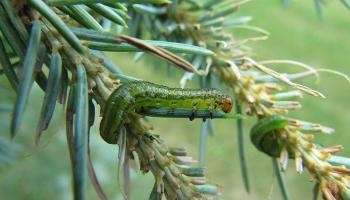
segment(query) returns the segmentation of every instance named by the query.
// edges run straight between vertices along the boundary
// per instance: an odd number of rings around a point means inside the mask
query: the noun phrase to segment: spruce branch
[[[102,112],[106,109],[111,93],[120,86],[139,79],[122,73],[120,69],[111,63],[102,51],[123,52],[139,52],[138,56],[148,53],[186,71],[180,82],[182,89],[193,76],[199,76],[202,82],[201,87],[221,87],[210,82],[211,77],[216,77],[234,92],[238,115],[206,110],[192,111],[193,117],[204,117],[236,119],[241,117],[242,108],[246,109],[246,116],[257,116],[257,123],[250,131],[251,140],[257,149],[272,157],[274,165],[284,198],[288,199],[288,195],[280,172],[286,169],[289,159],[293,159],[298,173],[302,172],[306,167],[315,183],[314,195],[319,189],[325,199],[346,199],[350,197],[349,169],[350,165],[348,159],[332,155],[342,150],[342,146],[320,147],[313,143],[314,133],[332,134],[333,129],[317,124],[286,117],[289,111],[301,108],[299,100],[305,93],[318,97],[324,97],[322,93],[292,81],[323,72],[327,72],[339,75],[349,81],[349,77],[341,73],[325,69],[315,69],[299,62],[282,60],[257,61],[252,58],[250,48],[246,46],[249,42],[267,39],[268,33],[260,28],[248,25],[249,17],[232,18],[228,15],[238,12],[240,6],[250,1],[209,0],[204,2],[184,1],[151,0],[118,1],[102,0],[38,0],[16,1],[3,0],[0,4],[0,63],[4,74],[18,95],[14,112],[11,131],[13,138],[17,133],[29,94],[34,81],[42,88],[45,94],[37,131],[36,142],[38,143],[43,131],[49,126],[54,110],[56,100],[64,105],[66,112],[66,133],[73,174],[74,199],[86,199],[87,176],[90,176],[96,191],[101,199],[108,199],[96,176],[90,155],[89,140],[90,127],[95,123],[95,105],[100,107]],[[152,128],[143,115],[166,117],[185,117],[189,115],[189,110],[172,110],[164,109],[149,109],[139,113],[129,112],[125,114],[125,124],[116,135],[119,152],[119,168],[123,174],[124,183],[123,194],[125,199],[130,198],[130,163],[139,160],[141,172],[151,171],[156,180],[149,198],[160,200],[164,194],[167,199],[211,199],[220,193],[217,186],[208,183],[203,171],[206,134],[210,129],[209,121],[203,123],[200,156],[200,167],[195,166],[196,162],[183,148],[169,148],[159,136],[151,133]],[[290,64],[302,67],[305,71],[295,74],[282,74],[271,69],[272,64],[284,65]],[[228,28],[243,29],[258,35],[237,40],[233,34],[226,32]],[[250,190],[243,147],[240,143],[241,165],[246,188]],[[239,142],[242,143],[242,123],[238,121]],[[314,1],[321,16],[321,1]],[[128,28],[129,32],[114,31]]]
[[[349,174],[349,169],[331,164],[327,159],[332,159],[332,155],[343,148],[318,149],[312,141],[315,132],[332,133],[332,129],[321,125],[297,120],[291,120],[287,123],[283,123],[277,126],[277,122],[272,120],[275,116],[286,115],[291,110],[302,108],[297,99],[302,97],[301,91],[319,97],[324,97],[321,93],[303,85],[293,83],[292,80],[298,79],[312,75],[318,75],[319,70],[294,61],[256,61],[250,57],[250,53],[245,45],[248,42],[257,40],[253,38],[244,38],[240,40],[234,39],[233,35],[224,31],[228,27],[249,27],[244,24],[248,21],[241,19],[230,19],[241,23],[228,23],[229,17],[235,10],[227,11],[231,8],[235,8],[247,1],[238,1],[229,8],[225,7],[231,1],[223,1],[219,2],[209,1],[205,4],[194,4],[184,1],[172,7],[167,7],[168,11],[161,15],[150,11],[154,10],[155,6],[137,7],[133,16],[141,15],[144,21],[139,23],[145,23],[149,31],[158,33],[157,38],[162,37],[169,39],[176,38],[175,40],[203,46],[215,52],[216,56],[211,57],[212,61],[210,73],[214,74],[225,84],[233,89],[238,102],[246,106],[246,115],[256,115],[258,119],[257,127],[261,126],[261,130],[265,130],[262,124],[266,120],[271,120],[271,127],[278,126],[266,132],[266,139],[264,134],[251,134],[251,139],[258,149],[273,157],[279,157],[282,169],[285,169],[289,158],[294,158],[297,172],[301,173],[303,168],[307,168],[318,189],[322,192],[325,199],[347,198],[347,192],[350,188],[347,178]],[[305,67],[307,71],[296,74],[281,74],[269,68],[268,64],[290,64]],[[180,83],[184,87],[187,81],[193,77],[186,73]],[[262,35],[261,39],[266,39],[266,33],[256,28],[248,28],[254,31],[258,30]],[[285,83],[298,91],[285,89],[279,82]],[[147,20],[159,20],[154,23],[159,25],[155,26]],[[284,199],[288,197],[283,186]],[[206,63],[202,61],[196,66],[202,66]],[[346,75],[336,72],[338,74],[348,79]],[[150,12],[142,12],[147,9]],[[194,9],[198,14],[192,12]],[[197,62],[194,58],[193,63]]]
[[[43,74],[44,81],[42,87],[46,94],[42,109],[41,119],[38,125],[36,143],[40,140],[41,132],[47,128],[54,109],[54,101],[59,97],[59,102],[64,103],[68,97],[66,111],[67,141],[71,159],[73,173],[74,199],[86,199],[86,191],[87,178],[89,174],[94,186],[101,199],[107,198],[100,185],[94,172],[91,160],[88,140],[89,130],[94,121],[94,106],[92,99],[104,109],[106,101],[113,90],[120,86],[119,75],[124,80],[132,80],[132,77],[124,76],[117,70],[118,74],[114,75],[104,69],[117,69],[116,67],[107,62],[105,56],[100,53],[91,51],[82,45],[77,36],[66,24],[72,24],[68,17],[63,21],[60,17],[63,13],[55,8],[51,8],[44,2],[40,0],[30,0],[27,5],[33,8],[28,18],[35,16],[35,22],[24,23],[26,27],[33,27],[29,35],[29,42],[26,53],[21,46],[14,52],[19,56],[24,55],[24,76],[20,81],[20,85],[18,101],[22,112],[29,93],[28,89],[23,91],[22,87],[30,89],[31,85],[25,80],[32,80],[36,76],[34,69],[35,64],[41,66],[51,60],[49,67],[49,79]],[[190,199],[195,198],[204,199],[207,195],[211,196],[219,193],[216,186],[208,184],[202,169],[193,167],[194,160],[188,156],[184,149],[169,149],[159,137],[149,133],[150,127],[139,115],[131,114],[126,117],[130,120],[126,127],[125,140],[119,141],[120,155],[120,162],[123,166],[124,181],[125,185],[124,190],[125,198],[129,198],[129,167],[130,160],[140,159],[141,171],[146,172],[151,171],[156,179],[156,195],[159,199],[164,194],[169,199]],[[167,52],[161,48],[148,45],[148,49],[158,49],[154,54],[166,53],[170,59],[180,62],[186,62],[173,54]],[[104,13],[112,11],[108,3],[103,8],[94,10],[103,17],[112,18],[115,13]],[[145,42],[131,42],[130,37],[124,36],[117,36],[131,44],[135,47],[144,50]],[[184,46],[191,53],[206,51],[205,49],[189,45]],[[84,11],[73,10],[70,14],[78,19],[87,15]],[[158,43],[166,45],[181,52],[181,44]],[[40,45],[45,47],[46,51],[42,54],[43,58],[39,57],[38,49]],[[18,45],[19,36],[15,34],[13,38],[8,41]],[[60,6],[71,5],[72,2],[56,1]],[[9,80],[17,80],[12,78],[11,71],[7,70],[6,74]],[[1,64],[10,64],[5,56]],[[13,127],[18,128],[21,120],[17,120]],[[4,47],[5,55],[9,55],[10,50]],[[7,23],[12,21],[4,17],[3,21]],[[5,0],[0,6],[6,5],[9,1]],[[16,112],[14,116],[16,120],[20,115]],[[3,11],[2,16],[11,17]],[[75,22],[85,24],[79,20]],[[67,88],[70,88],[67,96]],[[13,31],[11,26],[9,30]]]

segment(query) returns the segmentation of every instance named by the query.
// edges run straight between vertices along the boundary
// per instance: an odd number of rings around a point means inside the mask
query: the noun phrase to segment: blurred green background
[[[249,44],[253,47],[256,60],[275,59],[288,59],[300,61],[316,67],[335,69],[350,75],[350,19],[350,11],[337,1],[332,1],[323,10],[326,16],[324,22],[318,19],[313,6],[313,1],[293,1],[288,8],[284,8],[281,1],[255,1],[243,6],[236,16],[252,16],[253,20],[250,24],[263,28],[270,32],[269,40]],[[40,109],[43,93],[35,86],[24,116],[24,120],[19,136],[15,141],[21,145],[25,153],[14,166],[0,170],[0,199],[71,199],[70,173],[70,166],[65,138],[65,123],[61,105],[57,106],[52,124],[46,132],[39,148],[34,148],[34,139],[36,124]],[[225,120],[214,120],[215,136],[208,139],[207,148],[207,175],[211,182],[220,184],[222,188],[222,199],[282,199],[272,169],[272,163],[270,158],[257,151],[250,142],[248,136],[249,128],[255,119],[245,119],[246,146],[251,186],[251,193],[247,194],[244,190],[240,174],[235,127],[235,121]],[[324,93],[328,98],[320,99],[306,95],[302,101],[304,108],[291,113],[292,116],[333,127],[337,130],[334,135],[317,135],[316,141],[328,145],[342,144],[345,148],[341,155],[350,156],[349,138],[348,134],[350,115],[348,104],[350,100],[350,85],[343,79],[333,75],[322,73],[321,82],[316,85],[315,78],[309,78],[301,82]],[[91,134],[91,145],[96,172],[110,199],[121,199],[121,194],[117,182],[117,146],[104,143],[98,135],[98,121]],[[185,147],[194,157],[198,159],[198,145],[201,120],[190,121],[183,119],[153,119],[152,122],[155,128],[154,132],[161,135],[169,146],[178,146]],[[171,78],[167,76],[166,68],[149,61],[142,61],[138,63],[130,62],[131,58],[129,54],[109,54],[127,74],[176,87],[181,76],[180,70]],[[292,199],[311,199],[311,193],[312,185],[306,172],[301,175],[296,174],[292,161],[286,174],[286,180]],[[149,174],[145,176],[135,170],[132,174],[132,199],[147,199],[153,183],[153,177]],[[14,101],[15,94],[5,89],[9,87],[1,76],[0,101],[10,103]],[[10,113],[0,115],[2,135],[8,135]],[[280,72],[291,70],[289,66],[280,65],[274,69]],[[89,185],[89,199],[98,199],[92,187]],[[250,33],[237,30],[231,30],[240,38]]]

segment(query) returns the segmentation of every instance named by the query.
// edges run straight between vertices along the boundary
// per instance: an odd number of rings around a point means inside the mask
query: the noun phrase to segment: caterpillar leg
[[[210,119],[213,119],[213,113],[211,109],[209,112]]]
[[[192,112],[189,118],[190,121],[193,121],[195,117],[195,110],[192,110]]]

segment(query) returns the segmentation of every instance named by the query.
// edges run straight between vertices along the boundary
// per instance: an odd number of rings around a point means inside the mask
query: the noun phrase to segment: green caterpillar
[[[165,109],[170,116],[174,110],[179,110],[191,120],[196,117],[207,118],[213,117],[213,112],[219,110],[229,114],[232,108],[232,101],[231,97],[224,94],[221,90],[213,89],[189,89],[171,88],[144,81],[132,81],[134,82],[125,83],[115,90],[110,96],[105,107],[102,120],[100,126],[100,133],[102,137],[106,142],[114,144],[117,143],[117,134],[120,128],[124,125],[126,113],[134,112],[142,114],[148,113],[144,111],[155,109]]]
[[[288,123],[288,119],[285,117],[278,115],[274,115],[276,116],[273,116],[261,119],[258,123],[254,125],[250,132],[250,137],[252,142],[256,147],[259,150],[273,157],[279,157],[283,146],[282,141],[279,140],[276,135],[276,131],[285,127]]]

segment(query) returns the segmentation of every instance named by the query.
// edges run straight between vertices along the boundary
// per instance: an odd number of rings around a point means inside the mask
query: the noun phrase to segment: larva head
[[[232,98],[229,96],[224,96],[221,101],[220,103],[220,107],[225,113],[229,113],[232,109]]]

